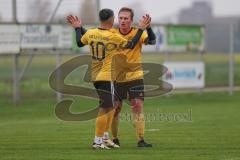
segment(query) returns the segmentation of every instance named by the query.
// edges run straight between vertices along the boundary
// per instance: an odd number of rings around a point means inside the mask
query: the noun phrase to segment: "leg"
[[[120,137],[118,137],[120,118],[120,114],[122,106],[123,100],[127,98],[127,84],[124,82],[118,82],[120,83],[116,83],[115,102],[115,112],[112,123],[111,128],[113,138],[113,142],[118,145],[120,145],[119,139],[118,138]]]
[[[114,100],[112,98],[112,84],[111,82],[107,82],[97,81],[99,82],[95,82],[94,85],[97,90],[97,92],[99,96],[100,101],[98,117],[97,116],[96,123],[95,137],[94,141],[93,148],[105,148],[109,149],[105,144],[104,139],[103,141],[104,132],[109,129],[109,124],[113,123],[112,122],[112,118],[114,113],[114,109],[113,105]]]
[[[143,100],[139,99],[131,99],[131,108],[133,124],[136,130],[136,134],[138,141],[139,141],[143,140],[144,136],[144,132],[145,124],[143,110]]]
[[[113,120],[115,111],[116,110],[112,107],[108,109],[106,113],[107,118],[106,127],[105,127],[103,139],[107,140],[108,138],[109,140],[109,131],[111,127]]]
[[[122,101],[116,101],[115,104],[115,111],[112,123],[111,128],[113,139],[118,139],[119,124],[120,120],[120,114],[122,106]]]
[[[112,107],[109,111],[108,109],[106,114],[107,118],[106,126],[103,137],[103,141],[106,146],[112,148],[117,148],[121,147],[119,145],[114,143],[110,138],[109,135],[109,130],[112,124],[115,111],[116,110]]]
[[[131,105],[132,118],[134,126],[136,130],[136,134],[138,142],[138,147],[152,147],[152,145],[145,142],[144,139],[145,122],[144,117],[143,110],[144,92],[144,87],[143,80],[134,80],[136,81],[132,81],[130,85],[129,93]]]
[[[104,129],[106,126],[107,121],[107,117],[106,110],[103,108],[99,108],[98,116],[96,120],[96,124],[95,135],[96,138],[95,139],[96,141],[94,142],[98,144],[102,143],[102,141],[101,137],[103,137],[105,129],[104,131]]]

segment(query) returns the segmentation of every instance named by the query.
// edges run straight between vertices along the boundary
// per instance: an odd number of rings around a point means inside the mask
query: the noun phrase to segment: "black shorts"
[[[144,100],[144,84],[143,79],[137,79],[139,80],[135,80],[126,82],[120,82],[116,83],[115,92],[117,99],[121,101],[125,99],[131,100],[132,99],[140,99]]]
[[[94,84],[94,86],[97,91],[100,101],[99,102],[99,107],[106,108],[115,106],[114,105],[114,90],[115,82],[109,81],[96,81],[92,83]]]

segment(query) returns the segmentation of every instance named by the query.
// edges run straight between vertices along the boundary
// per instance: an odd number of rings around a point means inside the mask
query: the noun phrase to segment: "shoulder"
[[[139,29],[136,27],[132,27],[133,32],[134,31],[137,31]]]
[[[119,31],[119,29],[117,28],[112,28],[111,27],[110,32],[114,33],[118,33]]]
[[[139,30],[138,29],[137,27],[132,27],[132,28],[131,32],[134,33],[135,33]]]
[[[86,33],[89,33],[97,31],[96,30],[96,28],[91,28],[89,29],[88,29]]]

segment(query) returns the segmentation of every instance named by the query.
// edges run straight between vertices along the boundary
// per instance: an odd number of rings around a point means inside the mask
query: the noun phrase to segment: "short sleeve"
[[[88,31],[82,36],[81,41],[82,43],[86,45],[88,44],[88,38],[89,40],[88,36],[89,37],[88,35]]]

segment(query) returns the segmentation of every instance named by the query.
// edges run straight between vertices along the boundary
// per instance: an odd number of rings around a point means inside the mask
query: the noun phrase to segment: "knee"
[[[114,118],[119,118],[119,115],[121,111],[122,103],[118,101],[116,102],[115,103],[115,109]]]
[[[137,113],[142,113],[142,111],[143,101],[140,99],[132,99],[131,102],[131,108],[132,112]]]

